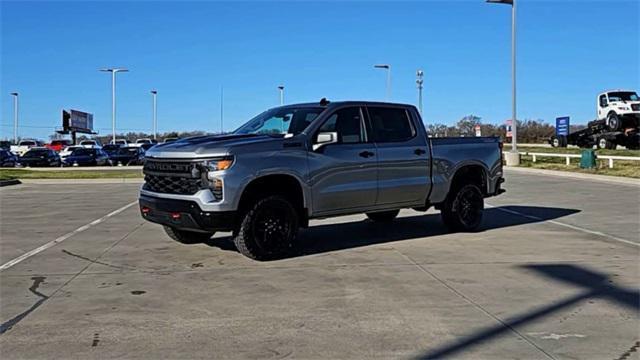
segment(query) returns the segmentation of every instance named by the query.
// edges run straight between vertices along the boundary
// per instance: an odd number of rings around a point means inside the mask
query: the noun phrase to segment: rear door
[[[339,212],[343,210],[372,207],[375,203],[377,188],[377,164],[376,150],[374,144],[370,141],[364,116],[364,109],[357,106],[351,106],[338,109],[328,116],[313,137],[314,142],[319,132],[337,132],[337,143],[325,145],[314,151],[309,152],[309,180],[312,190],[313,214]]]
[[[367,110],[372,128],[373,137],[377,147],[378,163],[378,186],[377,205],[390,204],[423,204],[426,200],[430,186],[430,155],[426,135],[419,121],[418,115],[404,107],[390,106],[368,106]]]

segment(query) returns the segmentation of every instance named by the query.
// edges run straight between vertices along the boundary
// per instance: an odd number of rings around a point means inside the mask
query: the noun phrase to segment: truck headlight
[[[628,107],[618,107],[619,110],[622,110],[627,111],[631,109]]]
[[[224,158],[222,159],[208,160],[204,161],[203,166],[209,171],[219,171],[229,169],[233,164],[233,158]]]

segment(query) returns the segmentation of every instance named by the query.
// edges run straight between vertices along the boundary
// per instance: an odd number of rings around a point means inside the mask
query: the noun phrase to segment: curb
[[[141,178],[113,178],[111,179],[23,179],[22,182],[24,184],[39,184],[62,185],[85,184],[142,184],[145,180]]]
[[[21,184],[21,181],[17,179],[11,179],[9,180],[0,180],[0,187],[10,186],[13,185],[17,185]]]
[[[519,167],[506,167],[502,168],[507,172],[515,172],[554,176],[561,177],[578,179],[595,181],[628,185],[636,186],[640,186],[640,179],[634,178],[629,178],[605,175],[589,174],[570,172],[554,170],[538,169]]]

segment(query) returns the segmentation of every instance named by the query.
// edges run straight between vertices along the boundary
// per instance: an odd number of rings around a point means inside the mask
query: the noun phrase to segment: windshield
[[[82,145],[95,145],[96,143],[95,141],[91,140],[86,140],[79,143]]]
[[[64,145],[68,143],[67,141],[63,140],[55,140],[51,142],[51,145]]]
[[[19,144],[19,146],[35,146],[36,144],[36,142],[34,141],[21,141]]]
[[[319,107],[281,107],[266,111],[258,115],[232,133],[237,134],[254,134],[277,135],[291,134],[296,135],[303,131],[324,109]]]
[[[90,149],[80,148],[81,149],[77,149],[72,152],[72,155],[75,156],[89,155],[92,153]]]
[[[613,102],[614,101],[639,101],[639,99],[638,95],[634,92],[610,92],[609,94],[608,92],[609,101]]]
[[[34,150],[30,150],[24,154],[25,157],[32,156],[41,156],[46,155],[48,154],[48,150],[42,149],[38,149]]]
[[[129,155],[136,154],[138,150],[138,148],[121,148],[118,150],[118,154],[121,155]]]

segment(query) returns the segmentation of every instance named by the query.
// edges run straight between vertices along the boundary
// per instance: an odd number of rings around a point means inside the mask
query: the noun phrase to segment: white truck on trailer
[[[619,145],[624,146],[628,149],[640,149],[640,99],[635,91],[629,90],[611,90],[599,94],[596,100],[596,110],[597,118],[589,122],[587,128],[573,132],[566,136],[552,136],[548,142],[554,147],[565,147],[569,145],[575,145],[584,148],[596,147],[602,149],[614,149]]]

